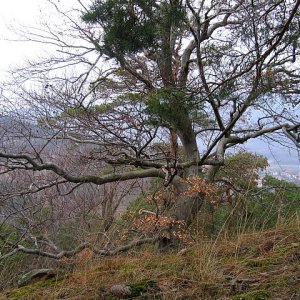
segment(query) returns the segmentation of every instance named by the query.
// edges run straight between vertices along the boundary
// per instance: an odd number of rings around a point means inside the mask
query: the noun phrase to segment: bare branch
[[[100,250],[94,249],[93,245],[89,243],[84,243],[72,250],[66,251],[62,251],[58,253],[52,253],[43,251],[40,249],[34,249],[25,247],[21,245],[17,245],[17,247],[10,252],[4,255],[0,256],[0,261],[5,259],[19,252],[27,254],[35,255],[55,259],[60,259],[64,257],[70,258],[74,256],[80,252],[85,249],[91,249],[96,255],[105,256],[112,256],[124,252],[128,251],[135,247],[145,244],[154,243],[161,238],[157,236],[158,237],[147,238],[135,240],[126,245],[117,248],[112,250]]]

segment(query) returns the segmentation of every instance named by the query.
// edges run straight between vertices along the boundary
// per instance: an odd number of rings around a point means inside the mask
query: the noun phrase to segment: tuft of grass
[[[270,298],[270,292],[265,290],[255,290],[257,291],[253,291],[246,293],[238,295],[232,297],[231,300],[265,300]]]

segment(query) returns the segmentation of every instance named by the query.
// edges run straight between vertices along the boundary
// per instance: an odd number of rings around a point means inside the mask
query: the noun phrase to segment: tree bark
[[[181,220],[185,222],[186,226],[189,226],[195,218],[201,207],[203,203],[204,199],[198,192],[192,195],[188,195],[187,192],[189,188],[189,184],[182,179],[177,176],[176,177],[173,182],[177,190],[179,195],[176,202],[167,214],[168,216],[173,217],[177,220]]]
[[[182,144],[184,152],[184,157],[186,161],[199,161],[199,154],[198,147],[196,139],[196,136],[191,123],[187,124],[185,124],[185,128],[181,128],[183,129],[178,132],[178,135]],[[184,176],[186,177],[196,175],[200,174],[199,173],[199,167],[196,165],[186,169]]]

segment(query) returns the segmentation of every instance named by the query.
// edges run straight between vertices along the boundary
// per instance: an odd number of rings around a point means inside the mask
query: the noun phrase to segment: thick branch
[[[296,133],[291,132],[291,129],[290,129],[285,126],[282,127],[283,132],[294,144],[297,148],[300,148],[300,134],[297,129],[299,128],[297,126],[296,128]],[[299,124],[298,126],[300,126]]]
[[[160,169],[166,165],[166,162],[158,162],[147,160],[122,159],[119,159],[115,160],[105,160],[108,164],[117,166],[118,165],[131,165],[136,167],[149,168],[149,167],[154,168]],[[191,160],[193,161],[189,161],[182,163],[177,163],[175,168],[183,170],[192,166],[196,166],[199,165],[199,161],[195,160]],[[220,165],[220,161],[213,159],[207,159],[201,164],[206,165]]]
[[[0,157],[10,159],[24,160],[31,165],[23,167],[26,169],[36,171],[48,170],[53,172],[70,182],[77,183],[93,183],[97,185],[101,185],[107,183],[127,180],[134,179],[152,177],[159,177],[164,178],[164,175],[162,171],[154,168],[142,170],[138,170],[125,172],[121,174],[111,174],[104,176],[87,175],[79,176],[70,175],[70,174],[55,164],[53,163],[46,163],[40,164],[36,162],[33,158],[28,155],[16,154],[0,152]]]
[[[242,137],[232,136],[229,138],[228,139],[228,143],[237,144],[241,144],[249,140],[249,139],[256,138],[263,135],[267,133],[271,133],[281,129],[285,127],[287,125],[284,125],[280,124],[282,125],[277,125],[275,126],[266,128],[249,134],[245,135]]]

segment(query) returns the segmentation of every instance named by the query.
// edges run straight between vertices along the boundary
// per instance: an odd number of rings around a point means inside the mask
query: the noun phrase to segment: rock
[[[56,271],[53,269],[34,269],[27,273],[19,277],[19,278],[17,281],[18,288],[29,284],[38,280],[43,280],[51,278],[57,275]]]
[[[122,297],[130,296],[132,294],[132,290],[131,287],[123,284],[119,284],[117,285],[113,285],[110,290],[110,293],[115,296],[119,298],[124,298]]]

